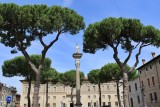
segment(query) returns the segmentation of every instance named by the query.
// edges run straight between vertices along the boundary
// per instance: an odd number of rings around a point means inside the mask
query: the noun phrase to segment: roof
[[[159,57],[160,59],[160,55],[157,56],[144,64],[141,66],[136,69],[138,70],[142,68],[152,62],[158,59]]]

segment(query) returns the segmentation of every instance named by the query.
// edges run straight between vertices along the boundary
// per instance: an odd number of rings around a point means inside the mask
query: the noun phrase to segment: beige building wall
[[[16,93],[17,91],[15,87],[8,87],[4,84],[2,82],[2,85],[0,87],[0,95],[1,93],[0,98],[0,107],[6,107],[7,103],[6,102],[6,97],[9,96],[13,99],[11,101],[10,104],[8,104],[8,107],[15,107],[16,95]]]
[[[140,67],[138,68],[140,75],[140,77],[141,89],[145,90],[141,93],[144,93],[145,96],[144,97],[146,103],[148,107],[160,107],[160,55],[158,55],[158,56],[152,59],[151,60]]]
[[[63,104],[66,107],[70,107],[71,99],[71,87],[67,86],[65,86],[62,84],[58,84],[54,85],[50,84],[49,85],[48,91],[49,90],[48,102],[50,106],[51,107],[64,107]],[[99,101],[98,86],[90,83],[89,81],[84,81],[82,86],[81,87],[81,97],[82,107],[89,107],[88,105],[88,104],[92,105],[90,107],[99,107]],[[108,105],[108,102],[111,102],[112,107],[118,107],[117,95],[116,88],[116,84],[113,82],[109,83],[105,83],[101,85],[102,93],[102,104]],[[21,107],[27,107],[27,93],[28,85],[26,81],[22,81],[22,90],[20,103]],[[45,91],[46,93],[46,86],[45,84],[41,84],[40,86],[39,99],[39,103],[40,107],[45,107],[46,96]],[[74,95],[74,105],[76,102],[76,90],[74,87],[73,97]],[[31,99],[32,101],[33,89],[33,85],[32,83],[31,94]],[[109,101],[108,95],[112,96],[111,97],[111,99]],[[120,87],[120,93],[122,93],[122,87]],[[121,98],[122,100],[122,97]]]
[[[141,107],[142,105],[143,100],[142,102],[141,92],[139,78],[136,79],[132,81],[129,81],[128,86],[129,86],[128,90],[129,89],[128,93],[129,91],[129,103],[130,107]]]

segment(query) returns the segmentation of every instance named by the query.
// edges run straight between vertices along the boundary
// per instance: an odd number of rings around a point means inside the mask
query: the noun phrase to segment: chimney
[[[155,59],[155,52],[153,52],[151,54],[153,59],[154,57]]]
[[[142,59],[142,63],[145,64],[145,59]]]

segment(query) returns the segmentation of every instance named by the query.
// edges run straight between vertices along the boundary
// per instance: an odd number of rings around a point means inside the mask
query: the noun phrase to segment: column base
[[[76,103],[75,106],[78,107],[82,107],[82,104],[80,103]]]

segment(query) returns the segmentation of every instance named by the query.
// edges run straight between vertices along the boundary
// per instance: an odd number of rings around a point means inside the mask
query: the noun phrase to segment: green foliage
[[[123,73],[120,68],[118,64],[116,63],[109,63],[105,65],[101,68],[101,71],[104,77],[102,78],[105,78],[111,81],[111,80],[115,81],[119,81],[119,80],[123,79]],[[128,73],[128,79],[129,81],[132,80],[136,79],[139,75],[138,75],[136,70],[132,70],[134,71]],[[129,72],[130,68],[127,64],[126,68]]]
[[[63,74],[61,74],[60,79],[61,77],[61,82],[67,86],[74,87],[76,86],[76,70],[71,70],[69,71],[68,71]],[[84,80],[84,73],[82,72],[80,72],[80,82],[82,85],[82,81]]]
[[[137,46],[136,45],[135,43],[139,43],[140,42],[145,44],[149,44],[147,43],[154,45],[160,40],[160,30],[157,29],[152,26],[145,26],[140,22],[141,21],[136,19],[122,18],[115,18],[111,17],[103,20],[101,22],[97,22],[93,24],[90,24],[86,30],[85,30],[84,34],[83,51],[86,52],[90,53],[94,53],[99,49],[105,49],[109,46],[111,47],[115,46],[119,44],[122,48],[123,49],[127,52],[131,49],[132,49]]]
[[[35,75],[32,71],[32,70],[27,62],[24,57],[25,56],[20,56],[13,58],[14,59],[4,61],[4,62],[2,66],[3,77],[4,76],[9,77],[18,76],[22,76],[29,79],[35,79]],[[41,55],[31,55],[30,57],[32,62],[38,67],[38,66],[40,62]],[[52,61],[48,58],[46,58],[44,62],[44,66],[43,70],[46,69],[50,68],[51,62]]]
[[[114,63],[110,63],[105,65],[101,68],[101,72],[105,75],[103,76],[109,76],[107,77],[111,79],[109,80],[114,80],[112,81],[117,80],[121,80],[123,77],[123,73],[118,65],[119,64]]]
[[[49,69],[44,69],[46,70],[42,71],[41,78],[41,83],[45,83],[50,81],[51,82],[54,84],[56,84],[57,83],[59,79],[59,75],[60,75],[56,70],[52,68],[47,68]]]
[[[128,74],[128,80],[130,81],[134,80],[139,77],[139,75],[136,70],[134,70]]]
[[[25,49],[31,45],[31,42],[42,37],[55,33],[55,34],[59,35],[63,33],[69,33],[73,35],[78,33],[80,29],[81,30],[84,29],[85,25],[83,21],[83,17],[82,17],[75,12],[75,11],[65,7],[55,6],[48,7],[47,5],[29,5],[19,6],[15,4],[0,4],[0,36],[2,39],[2,43],[6,46],[8,46],[14,48],[14,50],[20,50]],[[12,52],[15,53],[15,52],[16,51]],[[56,35],[51,35],[54,36]]]
[[[88,74],[88,80],[93,84],[99,84],[104,82],[105,80],[104,81],[105,77],[104,79],[103,75],[101,75],[101,70],[99,69],[93,69],[95,70],[91,70]]]

